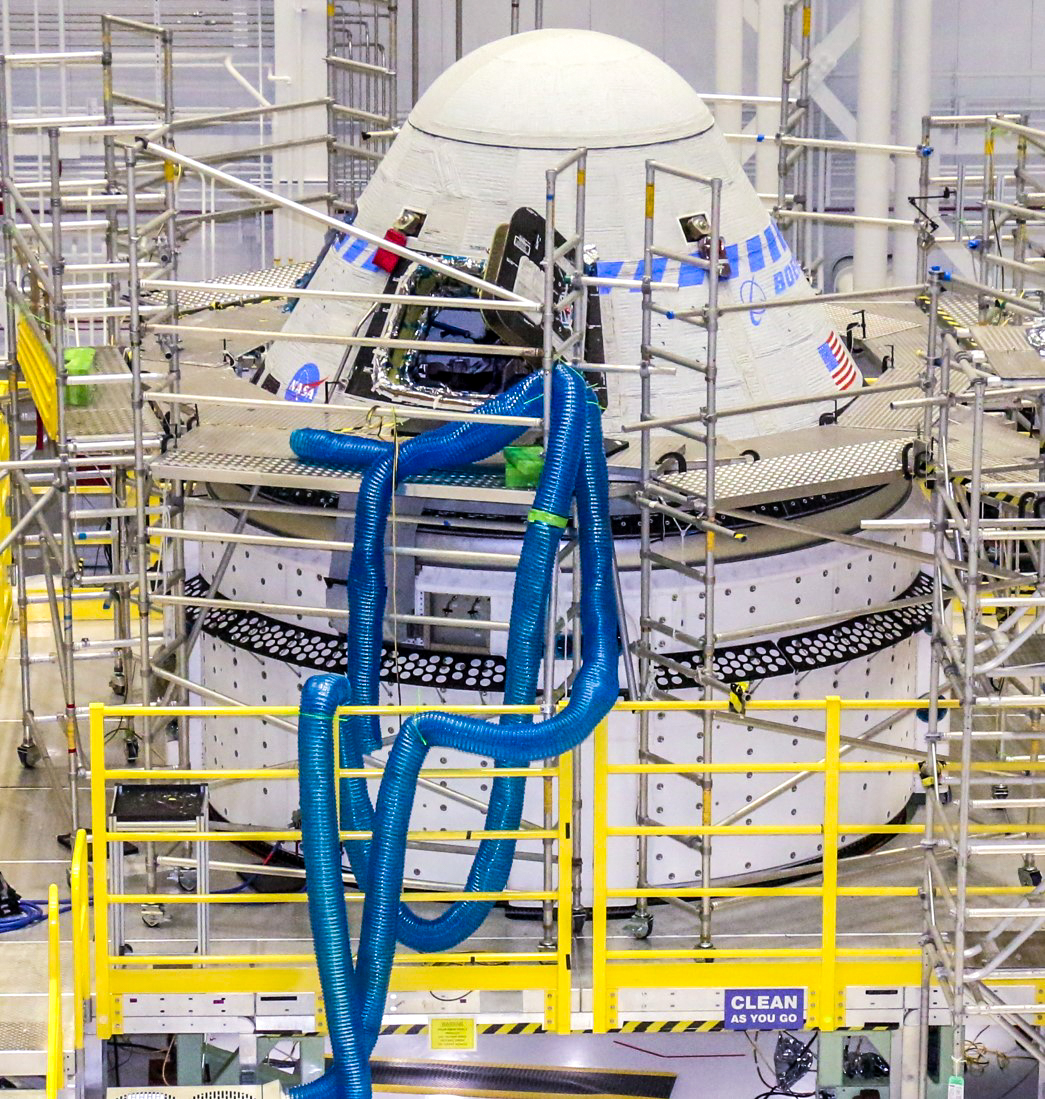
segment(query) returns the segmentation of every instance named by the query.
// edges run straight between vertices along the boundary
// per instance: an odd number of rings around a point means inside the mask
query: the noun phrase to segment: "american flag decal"
[[[838,334],[832,331],[827,340],[818,347],[818,352],[835,386],[841,390],[847,390],[863,380],[853,359]]]

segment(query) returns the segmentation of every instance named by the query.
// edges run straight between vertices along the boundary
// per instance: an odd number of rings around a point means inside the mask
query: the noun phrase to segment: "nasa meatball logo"
[[[287,384],[284,398],[288,401],[310,403],[314,401],[316,393],[321,383],[319,369],[315,363],[307,363],[300,367]]]

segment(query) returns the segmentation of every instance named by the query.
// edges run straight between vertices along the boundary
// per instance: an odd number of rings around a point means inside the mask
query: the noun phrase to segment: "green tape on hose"
[[[537,509],[531,509],[527,517],[527,521],[540,521],[552,526],[563,528],[567,526],[568,518]]]

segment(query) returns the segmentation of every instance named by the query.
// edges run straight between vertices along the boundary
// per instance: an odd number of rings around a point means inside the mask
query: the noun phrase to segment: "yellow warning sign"
[[[476,1030],[475,1021],[473,1017],[437,1016],[429,1019],[429,1042],[431,1051],[476,1051]]]

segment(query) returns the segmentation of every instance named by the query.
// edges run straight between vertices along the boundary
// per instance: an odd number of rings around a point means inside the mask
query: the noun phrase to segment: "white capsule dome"
[[[696,136],[713,126],[713,118],[704,103],[680,75],[650,52],[621,39],[593,31],[558,29],[528,32],[489,43],[471,53],[443,73],[422,96],[409,116],[410,125],[431,135],[484,145],[572,150],[577,147],[612,148],[660,143]]]

